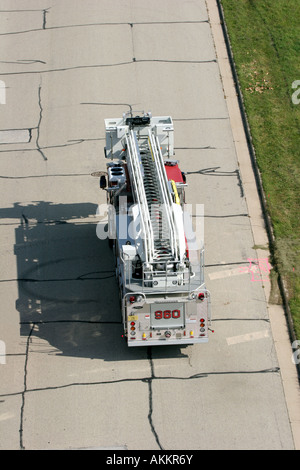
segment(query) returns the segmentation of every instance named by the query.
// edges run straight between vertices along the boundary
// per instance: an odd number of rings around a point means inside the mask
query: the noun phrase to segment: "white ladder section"
[[[126,135],[127,153],[127,160],[128,170],[132,178],[131,179],[135,197],[139,207],[140,215],[140,220],[145,248],[146,263],[151,262],[154,257],[154,240],[152,226],[146,197],[141,169],[141,158],[139,152],[136,136],[132,130],[130,133]]]
[[[159,250],[160,258],[166,258],[171,255],[174,261],[178,260],[178,253],[176,235],[176,229],[173,218],[174,217],[173,210],[173,203],[169,189],[169,185],[158,139],[154,137],[153,133],[149,130],[148,135],[149,151],[150,149],[151,158],[154,163],[153,168],[154,172],[153,176],[153,180],[160,182],[158,190],[160,194],[160,200],[158,201],[161,205],[167,228],[168,241],[164,238],[157,240],[158,244],[157,250]],[[168,244],[170,247],[170,253],[168,253]]]
[[[149,129],[147,143],[139,147],[135,132],[132,130],[126,136],[128,170],[130,174],[136,202],[139,207],[140,219],[144,242],[146,262],[178,261],[183,255],[179,253],[178,244],[179,235],[175,221],[174,210],[174,204],[170,193],[168,180],[158,138],[157,139]]]

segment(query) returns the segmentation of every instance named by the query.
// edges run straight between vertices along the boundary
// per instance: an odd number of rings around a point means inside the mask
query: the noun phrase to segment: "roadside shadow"
[[[12,209],[0,209],[1,218],[19,219],[20,223],[15,228],[15,250],[18,278],[18,298],[15,304],[20,316],[20,333],[22,337],[40,338],[48,354],[93,358],[100,358],[106,361],[115,361],[145,359],[147,355],[147,348],[128,348],[123,335],[118,289],[115,274],[115,260],[107,239],[101,240],[96,236],[96,227],[99,220],[95,217],[97,205],[88,203],[76,204],[55,204],[50,202],[39,201],[28,204],[16,203]],[[179,348],[174,347],[165,352],[160,350],[160,357],[185,357]]]

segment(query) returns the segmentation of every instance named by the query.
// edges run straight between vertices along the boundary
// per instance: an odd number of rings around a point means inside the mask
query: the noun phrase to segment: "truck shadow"
[[[95,218],[97,205],[88,203],[80,204],[56,204],[49,202],[40,201],[27,204],[16,203],[12,209],[0,209],[1,218],[19,220],[15,230],[15,253],[17,265],[18,295],[16,306],[20,316],[20,336],[30,338],[38,345],[38,352],[57,355],[91,358],[100,358],[106,361],[116,361],[145,359],[147,355],[147,348],[129,348],[122,336],[123,332],[117,282],[115,276],[115,262],[113,252],[108,246],[108,239],[100,240],[96,235],[96,226],[99,220]],[[167,348],[158,347],[156,351],[159,357],[185,357],[177,347]]]

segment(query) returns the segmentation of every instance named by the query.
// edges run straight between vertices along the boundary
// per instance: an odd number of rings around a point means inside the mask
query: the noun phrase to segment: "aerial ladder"
[[[143,346],[147,345],[203,343],[208,341],[208,333],[211,320],[210,309],[210,294],[204,283],[204,248],[190,250],[185,223],[189,218],[185,212],[185,175],[180,171],[177,160],[172,159],[174,152],[174,132],[172,119],[168,116],[153,117],[149,112],[141,116],[125,115],[121,118],[105,120],[106,141],[105,156],[108,160],[107,167],[107,179],[102,177],[100,181],[101,188],[107,190],[109,236],[116,260],[116,273],[119,286],[124,332],[128,346]]]

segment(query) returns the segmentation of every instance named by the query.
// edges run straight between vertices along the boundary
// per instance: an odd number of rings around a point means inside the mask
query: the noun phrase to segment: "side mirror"
[[[106,190],[107,184],[106,178],[103,174],[100,178],[100,188],[104,190],[105,188]]]

